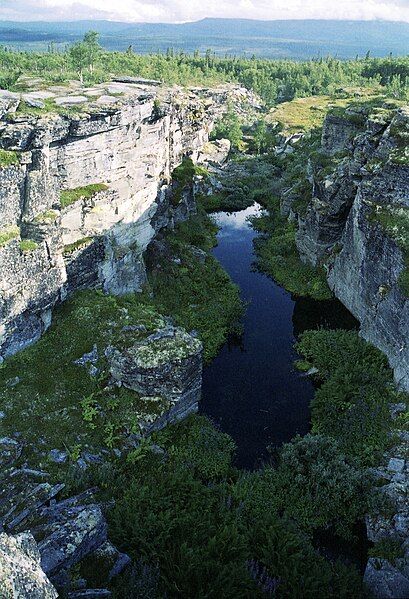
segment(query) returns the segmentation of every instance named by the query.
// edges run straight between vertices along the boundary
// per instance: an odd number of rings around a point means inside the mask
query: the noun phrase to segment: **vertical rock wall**
[[[158,229],[172,222],[175,211],[187,216],[190,206],[175,207],[169,202],[171,173],[186,154],[196,159],[216,120],[224,111],[228,98],[237,95],[243,100],[246,93],[233,87],[190,91],[148,88],[132,83],[125,85],[119,83],[86,91],[90,98],[80,95],[81,111],[77,107],[78,96],[55,99],[68,108],[64,114],[35,115],[17,111],[3,115],[0,125],[0,148],[16,157],[15,164],[0,169],[0,358],[14,353],[36,340],[49,325],[53,306],[78,289],[99,286],[109,293],[120,294],[140,290],[146,277],[142,254]]]
[[[313,188],[313,196],[304,215],[299,215],[298,248],[303,259],[315,265],[323,263],[328,273],[328,281],[335,294],[361,323],[361,334],[386,354],[395,373],[396,380],[402,388],[409,389],[409,298],[403,282],[409,268],[409,165],[407,152],[409,133],[409,108],[394,109],[380,108],[376,112],[368,115],[363,112],[346,113],[344,118],[328,116],[324,125],[322,139],[322,152],[338,157],[332,172],[324,177],[315,177]]]

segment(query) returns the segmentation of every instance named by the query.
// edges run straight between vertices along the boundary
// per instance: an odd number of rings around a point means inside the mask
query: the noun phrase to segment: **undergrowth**
[[[102,183],[95,183],[73,189],[63,190],[60,195],[60,200],[62,208],[64,208],[70,205],[80,199],[88,199],[100,192],[108,189],[108,186]]]
[[[275,279],[277,283],[295,295],[300,296],[308,296],[317,300],[327,300],[333,297],[326,280],[325,271],[319,267],[315,268],[305,263],[301,262],[295,241],[296,225],[280,216],[276,200],[271,200],[269,204],[268,213],[252,219],[252,226],[263,235],[255,239],[255,250],[257,258],[257,267],[263,272]]]
[[[204,344],[204,355],[206,360],[213,358],[231,333],[240,333],[240,321],[243,311],[239,290],[219,263],[208,251],[214,245],[217,228],[204,213],[201,212],[188,221],[180,224],[175,231],[168,234],[165,240],[167,250],[152,264],[149,281],[153,294],[153,301],[159,312],[171,316],[176,323],[189,331],[196,330]]]
[[[392,427],[390,404],[398,400],[398,395],[394,387],[392,374],[385,356],[380,351],[360,337],[356,331],[334,330],[305,331],[296,346],[298,351],[304,358],[299,364],[302,370],[317,369],[316,376],[321,383],[315,394],[312,404],[312,429],[314,433],[324,434],[335,439],[346,454],[357,460],[363,466],[376,464],[393,441],[390,435]]]

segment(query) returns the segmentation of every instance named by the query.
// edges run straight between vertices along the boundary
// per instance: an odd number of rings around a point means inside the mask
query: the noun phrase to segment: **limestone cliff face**
[[[397,382],[405,389],[409,389],[409,301],[407,284],[409,241],[409,163],[407,151],[409,136],[409,109],[390,110],[383,108],[369,115],[348,112],[344,118],[329,116],[323,128],[322,148],[326,153],[338,156],[337,164],[329,175],[315,178],[313,198],[304,215],[299,216],[298,247],[303,258],[314,264],[324,264],[327,270],[329,283],[335,294],[360,322],[362,335],[386,353],[394,370]]]
[[[52,307],[77,289],[98,286],[111,293],[118,294],[139,290],[146,277],[142,255],[158,229],[188,215],[191,207],[185,196],[175,208],[169,200],[172,169],[187,155],[196,160],[216,120],[224,111],[228,98],[245,99],[245,92],[232,86],[210,90],[183,91],[179,89],[165,90],[157,86],[148,86],[126,81],[98,86],[75,95],[61,96],[61,88],[53,88],[25,101],[44,103],[39,98],[53,97],[53,102],[67,110],[62,114],[42,115],[42,111],[16,111],[20,99],[12,98],[3,101],[4,113],[0,121],[0,147],[16,159],[0,170],[0,358],[12,354],[36,340],[50,324]]]

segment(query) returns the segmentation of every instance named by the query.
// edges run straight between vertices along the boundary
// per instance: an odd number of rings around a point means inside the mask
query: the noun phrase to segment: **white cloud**
[[[409,22],[409,0],[265,0],[171,0],[116,0],[112,3],[108,0],[0,0],[0,19],[33,20],[68,20],[90,18],[101,18],[125,21],[157,21],[168,22],[197,20],[206,17],[234,17],[258,19],[288,19],[311,18],[368,20],[375,19],[402,21]]]

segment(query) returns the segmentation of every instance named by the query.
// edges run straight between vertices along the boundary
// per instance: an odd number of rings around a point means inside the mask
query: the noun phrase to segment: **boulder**
[[[364,576],[364,582],[374,597],[381,599],[407,599],[409,596],[409,579],[405,576],[386,559],[370,558],[367,565]]]
[[[139,341],[134,341],[132,332],[129,336],[129,346],[119,348],[111,347],[107,348],[106,353],[110,366],[110,370],[113,380],[139,393],[146,403],[150,401],[154,406],[162,398],[170,402],[169,409],[157,414],[156,426],[160,427],[169,422],[180,419],[192,411],[196,411],[201,392],[202,362],[203,347],[201,341],[182,329],[170,325]]]
[[[14,536],[10,536],[4,533],[0,535],[0,597],[3,599],[53,599],[57,598],[58,594],[41,567],[41,557],[36,543],[31,533],[26,532]]]

